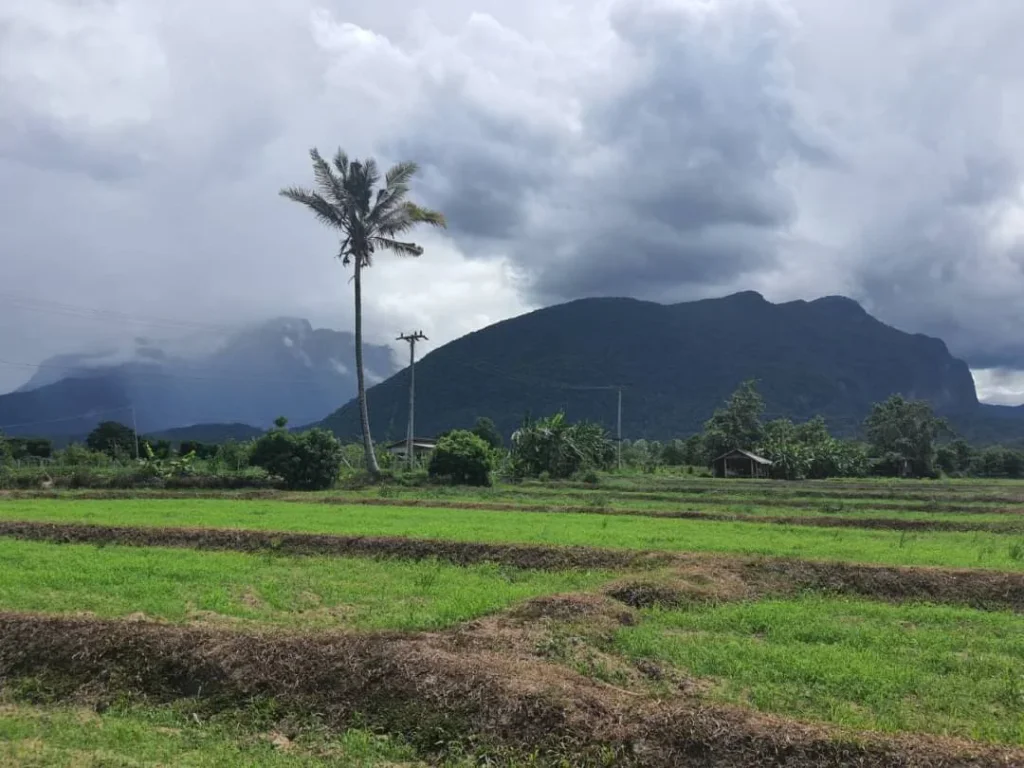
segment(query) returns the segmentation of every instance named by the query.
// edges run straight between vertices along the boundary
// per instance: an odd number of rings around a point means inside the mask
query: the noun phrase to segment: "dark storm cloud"
[[[571,258],[553,264],[550,269],[540,265],[532,289],[551,302],[574,296],[636,296],[668,301],[699,297],[702,286],[723,284],[736,275],[758,268],[773,258],[772,249],[764,234],[735,227],[714,230],[706,228],[682,240],[677,230],[648,223],[631,237],[628,226],[579,243]],[[596,266],[586,259],[593,254]],[[692,293],[680,293],[681,288]]]
[[[0,156],[14,162],[49,172],[83,174],[101,183],[116,183],[140,175],[144,169],[144,162],[137,154],[118,145],[107,146],[42,121],[30,120],[16,126],[0,127]]]
[[[453,234],[479,238],[514,238],[523,222],[527,200],[531,190],[545,187],[551,180],[529,164],[485,147],[433,146],[410,143],[398,148],[399,156],[420,157],[427,174],[424,191],[451,222]]]
[[[444,211],[453,234],[473,239],[515,239],[521,232],[531,195],[547,193],[557,181],[559,172],[555,159],[558,137],[525,119],[529,115],[503,114],[487,104],[474,101],[464,80],[456,77],[428,84],[422,98],[432,108],[416,121],[417,131],[402,136],[386,149],[388,156],[416,158],[425,174],[421,188],[435,206]]]
[[[1004,30],[1024,21],[1024,11],[987,0],[971,8],[953,3],[879,4],[868,9],[851,1],[823,7],[809,1],[732,0],[712,3],[639,1],[613,4],[607,27],[617,71],[608,70],[607,88],[582,88],[572,130],[532,137],[527,160],[508,151],[521,146],[529,116],[520,111],[520,130],[477,122],[468,131],[420,131],[416,145],[424,157],[446,157],[434,170],[446,179],[440,202],[470,250],[479,238],[497,241],[527,275],[530,296],[541,304],[589,295],[628,295],[667,300],[756,286],[773,298],[788,299],[831,293],[852,294],[884,320],[905,329],[941,336],[973,365],[1024,366],[1024,291],[1021,284],[1022,174],[1012,126],[1024,123],[1020,73],[1007,68],[1015,49]],[[432,106],[442,114],[473,114],[479,97],[461,92]],[[487,159],[464,167],[452,155]]]
[[[433,131],[429,122],[416,142],[405,145],[444,178],[432,198],[449,216],[454,233],[505,241],[509,253],[529,274],[532,297],[543,303],[591,295],[669,295],[704,285],[720,285],[773,261],[775,235],[792,221],[797,209],[792,195],[776,178],[779,168],[804,156],[820,161],[828,155],[804,138],[788,99],[789,84],[781,45],[788,33],[787,21],[766,4],[754,3],[734,14],[720,12],[703,19],[697,7],[622,2],[610,18],[618,55],[629,73],[624,83],[608,92],[596,92],[579,107],[578,129],[570,136],[531,130],[529,113],[500,121],[465,118],[483,111],[461,91],[428,100],[428,104],[454,123]]]

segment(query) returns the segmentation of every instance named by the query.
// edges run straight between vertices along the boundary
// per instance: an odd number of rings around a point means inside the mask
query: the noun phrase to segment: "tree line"
[[[765,406],[754,381],[744,382],[705,424],[701,434],[666,442],[637,440],[623,445],[624,460],[630,465],[650,472],[661,466],[709,466],[714,459],[736,448],[749,451],[772,461],[772,476],[779,479],[820,479],[834,477],[937,477],[942,474],[952,477],[1024,477],[1024,451],[996,446],[978,448],[957,437],[946,421],[935,414],[929,403],[894,395],[874,405],[863,424],[861,440],[832,437],[824,419],[819,416],[800,424],[784,418],[764,421]]]

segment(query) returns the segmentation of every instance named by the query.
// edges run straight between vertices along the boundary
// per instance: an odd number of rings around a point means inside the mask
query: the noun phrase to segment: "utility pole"
[[[622,389],[618,387],[617,408],[617,460],[618,470],[621,471],[622,467],[622,456],[621,452],[622,440]]]
[[[401,334],[396,340],[409,342],[410,350],[410,386],[409,409],[408,428],[406,445],[407,463],[410,470],[413,466],[414,456],[414,418],[415,396],[415,345],[418,340],[429,340],[420,330],[410,334]]]
[[[137,461],[139,458],[139,441],[134,404],[132,404],[131,409],[133,429],[134,439],[134,456]]]

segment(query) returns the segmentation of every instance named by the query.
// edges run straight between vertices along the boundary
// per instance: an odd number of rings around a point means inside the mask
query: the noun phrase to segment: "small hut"
[[[436,447],[436,440],[433,438],[421,438],[417,437],[413,439],[413,452],[414,458],[418,459],[431,453]],[[388,444],[385,448],[394,455],[405,458],[407,449],[407,438]]]
[[[734,477],[751,478],[764,478],[769,476],[772,462],[769,460],[745,450],[735,449],[713,460],[713,467],[714,476],[724,478]]]

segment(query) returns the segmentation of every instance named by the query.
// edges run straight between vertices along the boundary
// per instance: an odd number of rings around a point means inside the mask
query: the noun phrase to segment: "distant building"
[[[413,443],[413,451],[414,457],[419,458],[430,453],[435,449],[437,440],[431,438],[414,438]],[[404,458],[406,456],[407,444],[407,440],[403,439],[386,445],[386,450],[393,454]]]
[[[714,476],[724,478],[733,477],[756,478],[769,477],[772,462],[769,460],[747,451],[739,449],[735,449],[713,460],[713,467]]]

